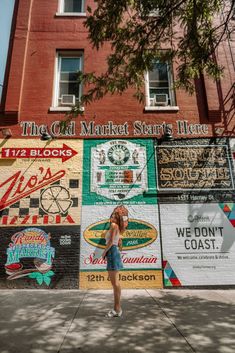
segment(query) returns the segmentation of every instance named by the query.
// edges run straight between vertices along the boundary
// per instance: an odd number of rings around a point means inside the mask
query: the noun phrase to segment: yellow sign
[[[127,270],[119,272],[119,280],[122,288],[163,288],[162,274],[161,270]],[[79,288],[82,289],[111,289],[112,287],[107,271],[80,271]]]
[[[70,140],[66,139],[60,140],[43,141],[38,138],[33,139],[18,139],[0,140],[0,178],[1,182],[0,203],[0,211],[4,211],[0,214],[0,225],[5,227],[28,226],[75,225],[80,225],[81,201],[81,190],[83,166],[83,140]],[[21,208],[27,211],[21,213]],[[61,158],[57,159],[58,153]]]
[[[152,225],[144,221],[133,219],[129,219],[128,227],[122,236],[122,242],[123,250],[131,250],[139,248],[145,247],[150,244],[156,240],[158,234],[156,228]],[[105,248],[105,234],[109,226],[109,220],[104,220],[99,222],[92,224],[87,228],[85,229],[84,234],[84,238],[87,242],[95,247],[101,248]]]

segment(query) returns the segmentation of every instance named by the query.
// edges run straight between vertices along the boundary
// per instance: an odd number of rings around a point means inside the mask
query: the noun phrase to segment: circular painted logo
[[[108,158],[112,164],[119,165],[125,164],[128,161],[130,157],[130,153],[127,147],[124,146],[120,144],[117,144],[113,146],[108,150]]]
[[[129,219],[128,227],[125,231],[122,236],[122,244],[123,250],[130,250],[144,247],[150,244],[156,240],[158,235],[157,231],[155,227],[149,223],[142,221],[133,219]],[[84,237],[87,242],[95,247],[105,248],[105,234],[109,226],[110,222],[109,220],[105,220],[91,225],[85,229],[84,233]]]
[[[67,189],[66,188],[59,185],[53,185],[49,187],[42,191],[40,199],[41,209],[42,207],[43,211],[49,214],[65,214],[71,206],[72,206],[73,202]]]

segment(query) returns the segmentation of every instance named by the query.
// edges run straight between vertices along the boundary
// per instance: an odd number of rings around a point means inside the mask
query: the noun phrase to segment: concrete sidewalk
[[[112,292],[108,290],[99,291],[95,290],[86,291],[72,290],[0,290],[0,296],[1,309],[0,314],[0,353],[7,353],[108,353],[130,353],[134,352],[183,353],[197,352],[204,353],[235,353],[235,290],[182,290],[122,290],[122,304],[124,315],[120,318],[106,318],[105,314],[112,306]]]

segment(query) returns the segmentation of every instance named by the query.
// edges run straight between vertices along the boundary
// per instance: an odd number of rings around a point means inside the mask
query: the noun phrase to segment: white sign
[[[147,188],[147,168],[146,164],[147,160],[146,153],[146,147],[144,147],[126,140],[113,140],[115,141],[110,141],[103,144],[99,144],[91,149],[91,191],[110,199],[117,200],[129,199],[135,196],[142,194]]]
[[[123,249],[121,253],[124,269],[161,269],[161,255],[160,244],[159,227],[157,207],[156,205],[128,205],[127,207],[129,214],[129,223],[126,230],[123,235]],[[108,222],[114,208],[113,206],[82,206],[82,213],[81,245],[80,268],[82,270],[106,270],[106,260],[103,260],[101,256],[105,247],[105,242],[104,238],[105,234],[104,225],[104,221]]]
[[[181,204],[161,205],[161,219],[162,223],[161,228],[162,232],[163,258],[168,267],[172,269],[175,277],[181,286],[206,285],[235,285],[235,203],[223,204]],[[167,275],[165,271],[165,280]]]

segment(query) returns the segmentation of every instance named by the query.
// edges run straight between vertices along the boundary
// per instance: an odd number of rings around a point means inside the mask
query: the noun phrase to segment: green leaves
[[[221,76],[223,70],[215,59],[216,50],[220,44],[234,28],[235,21],[230,21],[233,14],[234,0],[118,0],[98,0],[96,9],[92,12],[91,8],[87,8],[90,15],[84,23],[89,32],[89,38],[93,46],[99,51],[106,41],[110,44],[110,53],[107,57],[107,70],[99,75],[92,73],[79,74],[79,82],[83,81],[83,85],[87,88],[86,93],[81,98],[81,102],[69,114],[68,119],[82,113],[82,105],[102,98],[107,94],[121,94],[130,87],[136,91],[134,95],[139,101],[143,101],[144,83],[144,74],[151,66],[154,60],[165,61],[172,61],[177,64],[176,69],[175,86],[182,88],[192,94],[194,90],[194,80],[204,73],[216,80]]]
[[[50,270],[51,271],[45,272],[47,273],[33,272],[28,275],[29,278],[36,279],[37,283],[40,285],[42,285],[44,281],[48,287],[49,286],[51,282],[51,278],[54,274],[54,272]]]

